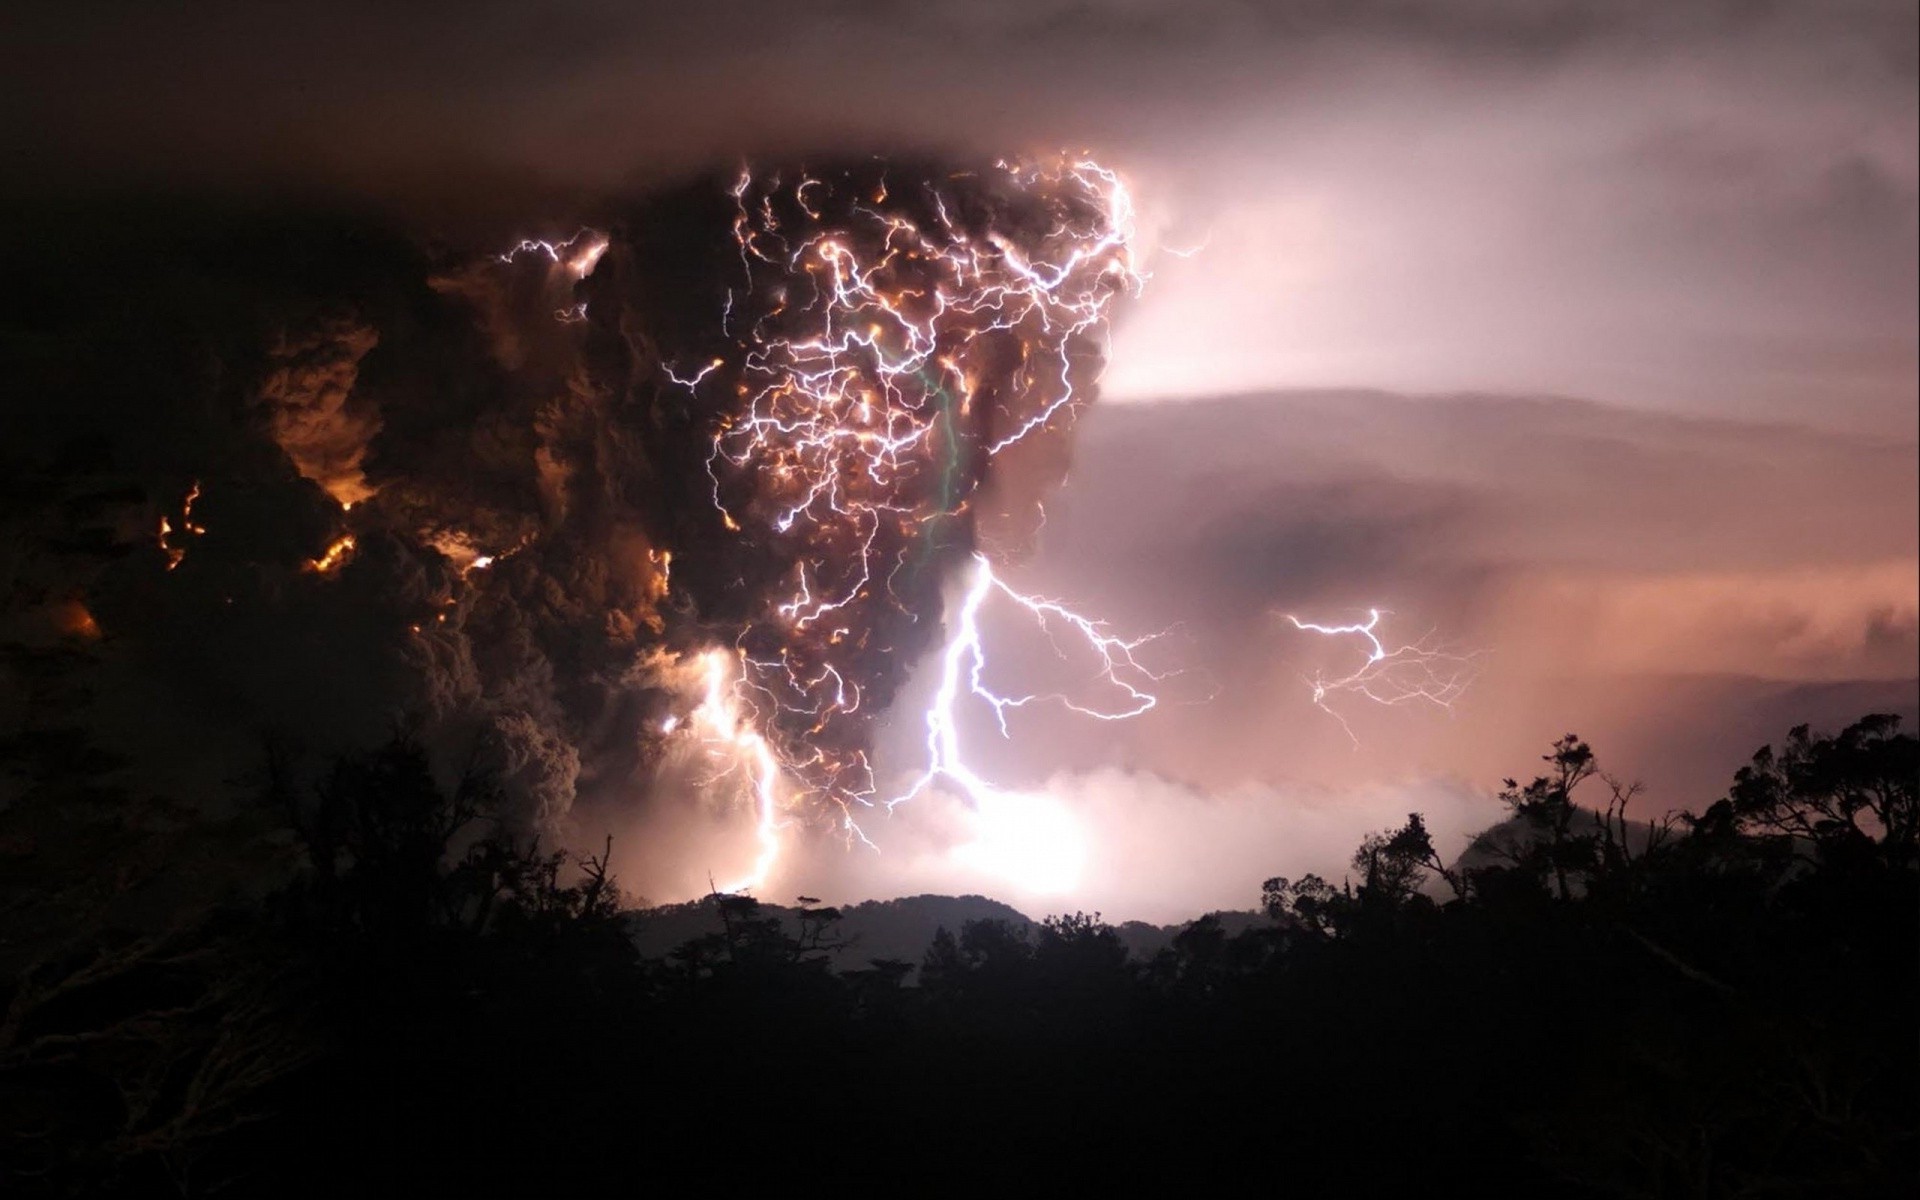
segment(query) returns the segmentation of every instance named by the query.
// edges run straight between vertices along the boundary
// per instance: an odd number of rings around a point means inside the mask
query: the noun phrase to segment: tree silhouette
[[[1728,796],[1702,811],[1642,822],[1637,788],[1613,781],[1576,736],[1554,743],[1546,772],[1525,787],[1507,783],[1511,839],[1448,862],[1420,814],[1361,839],[1342,880],[1270,878],[1260,894],[1268,919],[1203,917],[1143,965],[1097,912],[939,927],[921,962],[848,960],[843,912],[805,895],[786,911],[744,895],[710,895],[699,908],[715,926],[657,963],[637,957],[609,868],[610,846],[581,858],[506,835],[484,772],[438,784],[423,749],[406,738],[333,764],[305,791],[282,761],[265,789],[292,835],[299,871],[263,902],[238,901],[160,938],[110,931],[7,980],[0,1034],[0,1161],[35,1194],[231,1190],[336,1194],[368,1183],[453,1193],[550,1188],[552,1161],[565,1156],[586,1186],[613,1181],[592,1151],[630,1143],[703,1163],[721,1191],[790,1186],[795,1172],[884,1183],[927,1170],[927,1131],[994,1152],[943,1156],[940,1185],[1211,1188],[1276,1166],[1307,1190],[1405,1190],[1445,1177],[1484,1194],[1618,1196],[1900,1193],[1915,1178],[1920,1105],[1920,867],[1914,852],[1915,739],[1873,716],[1827,738],[1799,728],[1737,775]],[[800,1112],[800,1152],[761,1150],[750,1123],[758,1112]],[[821,1154],[823,1130],[843,1112],[859,1124],[846,1154]]]
[[[1764,746],[1737,774],[1730,798],[1733,817],[1745,828],[1805,840],[1819,853],[1832,856],[1865,855],[1897,870],[1915,866],[1920,848],[1920,759],[1914,738],[1898,734],[1899,717],[1877,713],[1859,720],[1834,737],[1813,738],[1805,724],[1792,729],[1782,752]]]

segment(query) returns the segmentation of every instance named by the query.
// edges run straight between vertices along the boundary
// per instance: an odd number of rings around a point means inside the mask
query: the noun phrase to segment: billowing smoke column
[[[328,510],[327,527],[273,570],[260,625],[286,631],[288,596],[307,608],[297,624],[333,675],[366,666],[367,700],[334,709],[412,714],[449,757],[479,743],[536,829],[563,822],[579,794],[631,805],[675,746],[709,746],[757,807],[763,878],[786,820],[827,818],[858,837],[857,812],[877,800],[869,755],[877,720],[943,635],[943,593],[968,569],[973,685],[941,696],[989,696],[979,674],[978,587],[1027,603],[1034,620],[1081,618],[1013,592],[990,571],[1033,538],[1043,496],[1064,475],[1071,422],[1092,396],[1114,302],[1141,286],[1131,253],[1132,201],[1115,173],[1083,158],[962,170],[870,160],[828,169],[748,171],[659,195],[594,226],[447,263],[381,265],[347,293],[300,298],[297,318],[268,336],[246,398],[248,421],[310,485],[298,503]],[[237,484],[208,477],[209,534],[165,538],[184,630],[198,640],[258,608],[244,598],[211,622],[197,598],[232,606],[236,579],[260,579],[259,552],[241,549],[222,506]],[[930,740],[929,779],[969,779],[950,736]],[[1110,639],[1088,646],[1112,668]]]
[[[660,347],[660,372],[678,395],[659,404],[680,431],[680,459],[701,471],[705,503],[688,505],[665,535],[673,588],[738,661],[732,690],[756,734],[805,797],[844,808],[868,802],[875,788],[868,757],[873,722],[940,631],[943,584],[985,537],[1005,536],[1038,510],[1006,489],[989,487],[1003,461],[1023,455],[1016,474],[1029,485],[1049,471],[1045,443],[1062,435],[1090,394],[1112,301],[1140,285],[1130,254],[1131,203],[1119,178],[1088,160],[950,174],[902,173],[878,163],[834,171],[740,176],[731,187],[731,280],[712,317],[713,336]]]

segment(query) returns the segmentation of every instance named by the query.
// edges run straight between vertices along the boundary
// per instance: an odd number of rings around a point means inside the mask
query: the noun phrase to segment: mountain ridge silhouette
[[[832,964],[835,970],[859,969],[876,960],[891,959],[919,965],[937,931],[943,927],[957,935],[966,921],[1002,920],[1017,928],[1037,926],[1041,923],[1008,904],[977,894],[954,896],[928,893],[885,900],[869,900],[837,907],[842,916],[834,931],[849,943],[833,953]],[[636,909],[625,914],[630,934],[642,957],[665,958],[676,948],[696,938],[721,931],[721,921],[712,896],[687,902]],[[1145,961],[1172,944],[1174,937],[1203,916],[1217,917],[1229,936],[1269,919],[1263,914],[1248,910],[1207,913],[1188,921],[1162,926],[1139,921],[1116,922],[1113,926],[1134,959]],[[761,901],[760,915],[779,918],[788,935],[799,934],[799,907]]]

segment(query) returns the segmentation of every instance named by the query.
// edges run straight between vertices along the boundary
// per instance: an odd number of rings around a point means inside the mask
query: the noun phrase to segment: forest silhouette
[[[541,1195],[692,1186],[709,1195],[856,1180],[918,1194],[992,1185],[1017,1194],[1125,1185],[1374,1195],[1409,1191],[1585,1196],[1893,1195],[1915,1183],[1920,1101],[1920,745],[1889,716],[1869,716],[1831,736],[1800,729],[1755,756],[1711,805],[1659,819],[1572,734],[1552,745],[1538,776],[1501,792],[1512,817],[1448,862],[1418,814],[1361,842],[1343,879],[1271,878],[1258,899],[1267,917],[1238,933],[1203,917],[1143,962],[1096,913],[942,927],[920,961],[863,958],[832,907],[803,896],[789,920],[747,895],[712,895],[712,930],[655,959],[638,953],[606,852],[582,859],[510,836],[492,817],[498,785],[478,768],[441,788],[420,745],[404,734],[305,783],[270,751],[244,831],[287,848],[292,872],[158,923],[122,901],[147,880],[192,874],[162,816],[127,818],[124,797],[88,790],[93,764],[71,747],[9,746],[40,781],[5,817],[7,957],[0,1001],[0,1162],[10,1195]]]

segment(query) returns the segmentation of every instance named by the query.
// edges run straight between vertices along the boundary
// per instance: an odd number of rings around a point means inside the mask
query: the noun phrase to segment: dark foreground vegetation
[[[1553,746],[1544,776],[1505,792],[1515,817],[1456,864],[1442,860],[1418,816],[1363,843],[1347,880],[1270,880],[1267,925],[1234,935],[1203,919],[1151,962],[1136,962],[1098,918],[1066,915],[1030,929],[987,921],[940,933],[922,963],[884,961],[833,971],[836,912],[808,903],[797,931],[742,898],[717,898],[721,929],[656,962],[637,957],[603,858],[575,861],[487,833],[491,787],[477,775],[446,795],[408,740],[338,765],[316,789],[274,779],[264,790],[300,864],[295,881],[220,902],[200,920],[156,930],[104,915],[63,951],[17,965],[0,985],[0,1159],[7,1195],[552,1195],[670,1191],[725,1198],[770,1185],[800,1195],[852,1178],[907,1196],[988,1185],[1008,1194],[1089,1195],[1095,1187],[1201,1195],[1254,1186],[1264,1194],[1666,1196],[1907,1195],[1916,1181],[1920,855],[1916,740],[1873,716],[1830,738],[1799,731],[1741,771],[1725,800],[1663,822],[1627,821],[1628,791],[1598,775],[1592,753],[1572,736]],[[104,844],[93,869],[111,875],[117,851]]]

